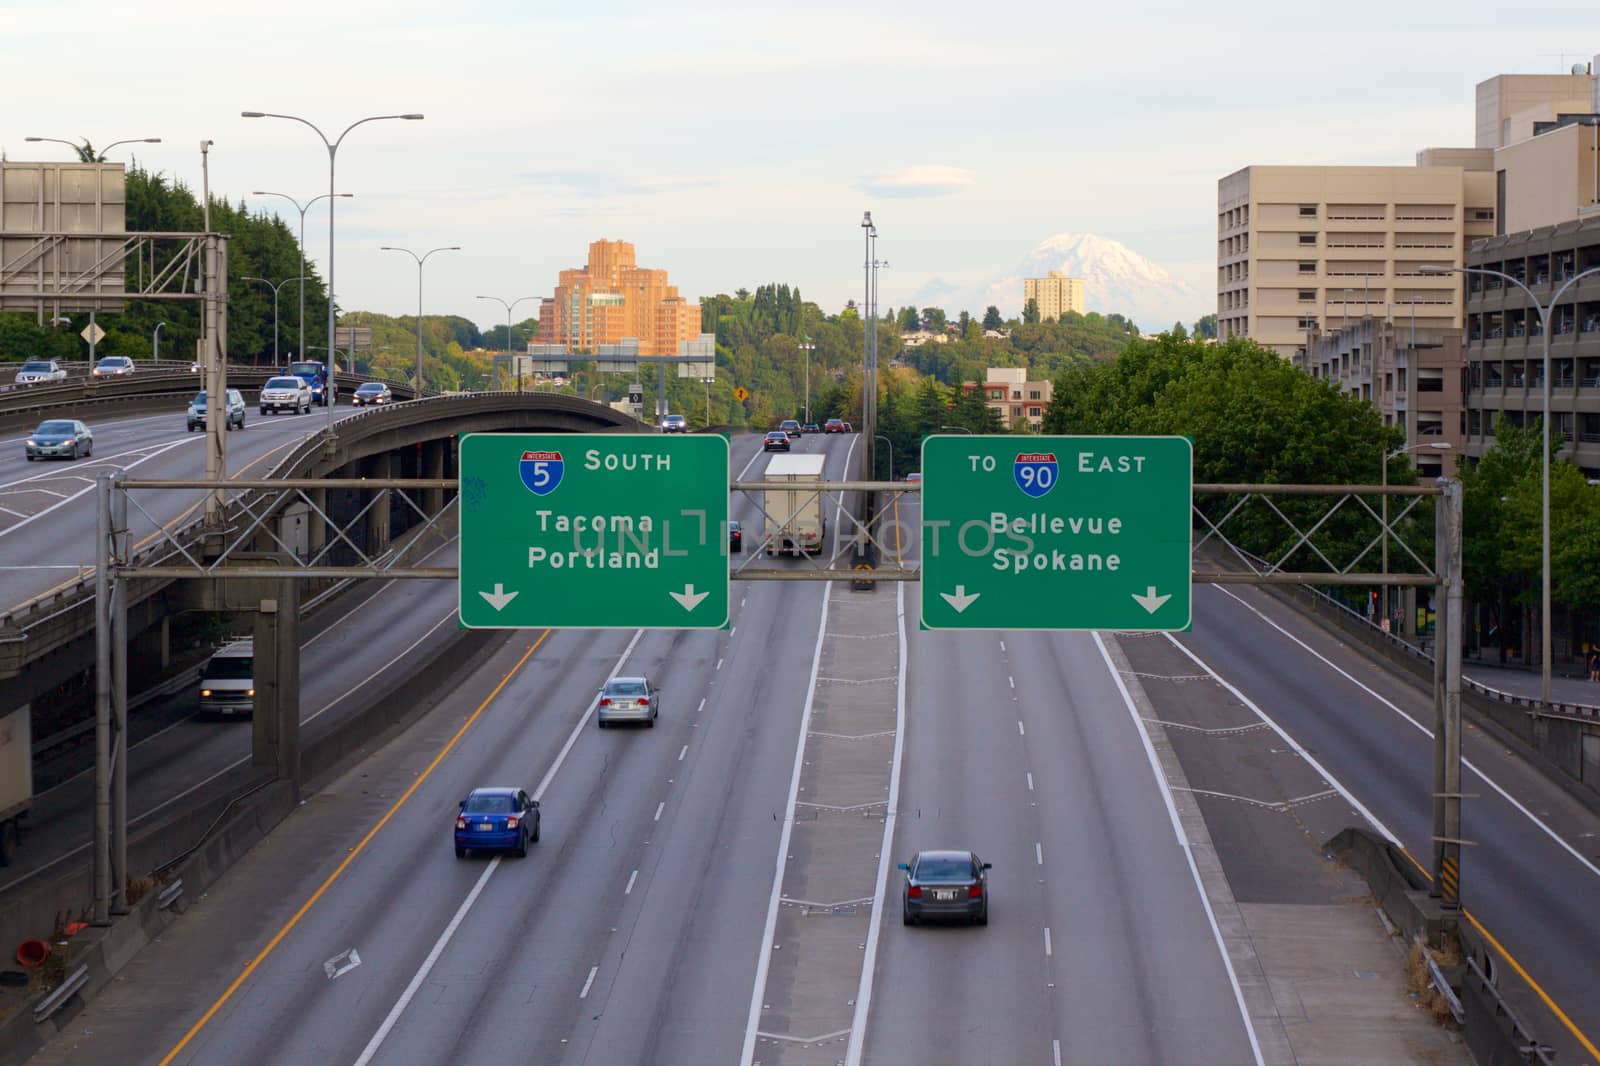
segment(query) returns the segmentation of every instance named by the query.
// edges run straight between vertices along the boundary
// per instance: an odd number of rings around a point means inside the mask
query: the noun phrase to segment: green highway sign
[[[1182,437],[1001,436],[951,435],[925,437],[922,448],[922,623],[928,629],[995,629],[1177,631],[1189,627],[1191,610],[1191,538],[1192,442]]]
[[[716,435],[602,434],[476,434],[460,439],[459,617],[467,628],[721,628],[729,617],[728,506],[729,442]]]

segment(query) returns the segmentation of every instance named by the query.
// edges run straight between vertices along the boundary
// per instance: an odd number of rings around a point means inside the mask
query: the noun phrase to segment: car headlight
[[[26,440],[25,444],[30,447],[34,447],[38,446],[38,442],[32,438]]]
[[[202,689],[200,692],[200,696],[203,698],[207,698],[212,695],[212,691],[209,689]]]
[[[255,689],[251,688],[247,690],[246,695],[249,697],[253,697],[255,694]]]

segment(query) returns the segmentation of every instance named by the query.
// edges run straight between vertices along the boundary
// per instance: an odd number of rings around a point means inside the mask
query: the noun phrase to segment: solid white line
[[[654,816],[653,821],[659,821],[664,810],[664,800],[659,803]]]
[[[1244,1028],[1247,1034],[1256,1066],[1265,1066],[1259,1042],[1234,967],[1176,808],[1172,793],[1145,724],[1121,675],[1112,660],[1099,632],[1090,633],[1144,747],[1149,765],[1168,813],[1172,829],[1189,867],[1194,886],[1208,920],[1215,943],[1229,980]]]
[[[355,1066],[366,1066],[370,1062],[429,973],[500,863],[498,855],[487,866],[432,948],[429,954],[379,1028],[355,1062]]]
[[[322,630],[302,643],[302,651],[328,634],[340,630],[348,620],[368,606],[390,588],[397,583],[400,579],[389,579],[367,598],[326,628]],[[424,562],[444,552],[456,538],[453,534],[445,543],[425,557]]]
[[[355,1066],[366,1066],[377,1052],[433,966],[457,928],[501,862],[496,856],[485,870],[437,942],[422,966],[363,1051]],[[535,800],[540,800],[594,712],[600,697],[596,693],[533,794]],[[605,680],[609,681],[622,668],[644,632],[638,629]],[[591,983],[595,973],[592,969],[590,976]],[[586,982],[584,996],[589,991]]]
[[[46,508],[0,531],[0,538],[9,535],[39,519],[68,504],[87,493],[93,491],[95,486],[92,480],[89,485],[75,493],[62,499]],[[125,471],[131,470],[152,459],[157,458],[169,451],[188,442],[182,439],[162,446],[156,451],[118,469]]]
[[[1061,1050],[1059,1039],[1052,1039],[1053,1062],[1053,1066],[1062,1066]]]
[[[682,762],[686,754],[688,745],[686,743],[682,748],[678,757],[678,761]]]
[[[1019,735],[1025,736],[1025,731],[1023,723],[1019,720],[1017,724],[1019,732]]]
[[[579,996],[580,999],[586,999],[597,974],[598,967],[596,964],[589,972]]]
[[[1032,774],[1029,771],[1026,776],[1028,788],[1030,791],[1034,791],[1034,783]]]
[[[1232,695],[1247,707],[1288,745],[1290,750],[1302,758],[1325,780],[1371,825],[1390,842],[1399,847],[1404,847],[1398,837],[1368,809],[1332,774],[1240,690],[1223,678],[1184,644],[1172,638],[1170,634],[1164,634],[1170,642]]]
[[[906,631],[904,583],[897,583],[897,622],[899,653],[897,686],[895,743],[892,759],[890,787],[870,924],[864,951],[864,964],[859,983],[846,1060],[847,1066],[861,1066],[873,987],[877,951],[887,893],[894,833],[897,816],[906,723],[906,683],[908,648]]]
[[[1036,865],[1043,865],[1042,850],[1042,845],[1040,842],[1036,842],[1035,849],[1036,847]]]
[[[631,894],[633,888],[639,871],[636,869],[631,873],[626,886],[624,894],[627,895]]]
[[[797,741],[786,807],[787,816],[782,823],[768,908],[762,936],[759,942],[757,971],[755,975],[740,1060],[741,1066],[752,1066],[771,957],[771,947],[780,904],[793,822],[807,741],[806,725],[811,715],[820,667],[820,659],[825,639],[833,581],[825,583],[813,656]]]
[[[1434,733],[1399,707],[1354,677],[1251,605],[1227,589],[1220,589],[1296,644],[1416,728],[1432,741]],[[1546,835],[1593,874],[1600,877],[1600,868],[1564,840],[1550,827],[1464,756],[1461,763],[1542,831]]]
[[[1050,929],[1047,925],[1044,929],[1044,948],[1045,954],[1048,958],[1053,955],[1051,933]]]

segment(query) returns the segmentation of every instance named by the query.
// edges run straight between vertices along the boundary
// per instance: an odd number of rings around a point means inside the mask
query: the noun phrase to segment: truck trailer
[[[32,806],[32,754],[29,705],[0,716],[0,867],[11,863],[17,847],[19,821]]]
[[[827,528],[824,497],[813,489],[798,490],[766,490],[763,503],[766,551],[768,555],[821,552]],[[767,464],[764,481],[818,482],[823,480],[825,454],[776,454]]]

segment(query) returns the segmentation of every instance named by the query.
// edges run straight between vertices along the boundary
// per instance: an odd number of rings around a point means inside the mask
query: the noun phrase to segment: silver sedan
[[[616,677],[607,681],[600,693],[597,711],[597,724],[600,729],[617,722],[640,722],[649,728],[654,726],[659,710],[659,691],[651,687],[647,679],[643,677]]]
[[[986,926],[988,919],[987,872],[993,864],[982,862],[974,852],[950,850],[928,850],[919,852],[911,863],[902,863],[898,866],[905,874],[903,889],[903,924],[915,925],[925,918],[952,918]]]

